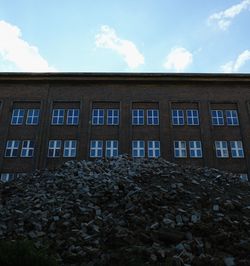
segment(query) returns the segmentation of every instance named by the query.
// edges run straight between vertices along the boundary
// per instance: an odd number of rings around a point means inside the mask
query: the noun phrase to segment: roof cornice
[[[22,72],[0,72],[0,81],[61,81],[122,81],[178,81],[203,81],[210,82],[214,81],[221,82],[231,81],[246,82],[250,82],[250,74],[243,74],[202,73],[128,73],[112,72],[114,73],[106,72],[108,73],[102,72],[54,72],[44,73]]]

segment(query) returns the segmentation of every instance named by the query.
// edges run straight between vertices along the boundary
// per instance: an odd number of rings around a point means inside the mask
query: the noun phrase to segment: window
[[[24,109],[14,109],[12,113],[11,125],[22,125],[23,123],[23,122],[25,111]]]
[[[107,112],[107,125],[119,125],[119,109],[108,109]]]
[[[10,181],[14,179],[14,174],[12,173],[1,173],[1,180],[2,182],[6,182]]]
[[[190,157],[193,158],[201,158],[202,156],[202,150],[201,141],[189,141],[189,149]]]
[[[181,110],[173,109],[172,112],[172,124],[175,125],[184,125],[184,114],[183,110]]]
[[[150,125],[159,125],[159,110],[155,109],[149,109],[151,110],[147,110],[147,124]]]
[[[61,140],[50,140],[49,142],[48,153],[48,157],[58,157],[60,156],[61,146]]]
[[[28,109],[27,113],[26,124],[27,125],[38,125],[39,121],[39,117],[40,111],[39,109]]]
[[[244,158],[244,154],[242,141],[230,141],[231,152],[232,158]]]
[[[198,110],[194,109],[188,109],[190,110],[186,110],[187,124],[188,125],[199,125],[199,114]]]
[[[17,157],[18,155],[19,141],[17,140],[8,140],[6,144],[5,155],[5,157]]]
[[[99,140],[92,140],[90,143],[90,157],[94,158],[97,157],[102,157],[103,153],[102,148],[103,150],[103,141]]]
[[[225,158],[229,157],[228,150],[227,141],[215,141],[216,157],[221,158]]]
[[[248,174],[246,173],[241,173],[240,176],[240,180],[244,182],[247,182],[248,180]]]
[[[186,146],[186,141],[174,141],[174,156],[177,158],[183,158],[187,157]]]
[[[63,109],[53,109],[52,118],[52,125],[63,125],[64,123],[64,114],[65,110]]]
[[[226,110],[225,113],[226,113],[226,117],[227,125],[239,125],[238,114],[237,115],[237,110]]]
[[[78,125],[79,121],[79,109],[68,109],[67,112],[67,117],[66,124],[69,125]]]
[[[93,109],[92,112],[92,125],[103,125],[104,123],[104,109]]]
[[[136,158],[137,157],[145,157],[145,145],[144,141],[140,140],[134,140],[136,141],[132,141],[132,156]]]
[[[156,158],[160,157],[160,141],[148,141],[148,157],[151,158]]]
[[[144,110],[142,109],[133,109],[132,112],[132,124],[135,125],[144,125]]]
[[[21,155],[19,156],[24,157],[33,157],[34,151],[34,141],[30,140],[25,140],[21,142],[23,143],[22,144]]]
[[[118,141],[116,140],[109,140],[107,141],[106,142],[106,157],[117,157],[118,155]]]
[[[68,140],[64,141],[64,148],[63,157],[76,157],[76,153],[77,141],[75,140]]]
[[[224,121],[223,112],[222,110],[213,110],[211,111],[212,121],[212,125],[224,125]]]

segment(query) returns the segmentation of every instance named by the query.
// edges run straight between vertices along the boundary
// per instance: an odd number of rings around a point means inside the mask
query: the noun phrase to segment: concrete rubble
[[[190,265],[250,265],[250,183],[241,181],[239,176],[214,169],[181,166],[162,159],[139,159],[133,160],[125,155],[114,159],[107,159],[92,161],[68,161],[59,168],[53,171],[46,170],[38,171],[31,175],[24,176],[8,183],[0,183],[0,240],[31,239],[37,247],[47,246],[56,256],[60,265],[171,265],[175,266]]]

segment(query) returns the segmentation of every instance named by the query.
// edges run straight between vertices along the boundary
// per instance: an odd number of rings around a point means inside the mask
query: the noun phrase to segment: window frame
[[[171,111],[172,125],[177,126],[181,126],[185,125],[185,120],[184,111],[185,110],[181,109],[172,108]],[[176,115],[175,113],[176,111]],[[181,122],[182,120],[182,124]]]
[[[9,158],[13,158],[13,157],[15,158],[19,156],[19,150],[20,140],[7,140],[6,143],[4,155],[4,157]],[[8,150],[10,150],[10,155],[7,155]],[[13,153],[16,152],[16,153],[14,156]],[[11,143],[11,145],[7,145],[10,143]],[[18,145],[15,145],[16,144]],[[9,146],[11,147],[8,147]]]
[[[199,110],[197,109],[186,109],[186,121],[187,125],[195,126],[199,126],[200,124],[199,114]],[[192,115],[189,115],[189,113],[190,111],[191,112],[190,114]],[[196,112],[196,115],[193,114]],[[191,124],[190,122],[189,120],[191,120]],[[197,121],[197,122],[194,121],[198,120]]]
[[[61,108],[56,108],[52,110],[51,125],[54,125],[59,126],[64,125],[65,115],[65,109]],[[58,115],[55,115],[55,112],[58,112]],[[60,115],[60,112],[64,113],[62,114],[64,115]],[[60,120],[61,118],[62,120],[62,121]],[[55,118],[55,122],[54,120]]]
[[[159,109],[147,109],[147,125],[159,125]],[[151,113],[151,114],[148,113],[152,112]],[[151,123],[150,121],[151,118]]]
[[[38,108],[34,108],[30,109],[27,109],[26,124],[27,125],[39,125],[40,113],[40,109]],[[28,121],[30,117],[31,121],[30,122]],[[37,115],[36,115],[33,113],[37,112]],[[30,113],[30,112],[32,112],[31,116]]]
[[[64,140],[63,147],[63,157],[66,158],[75,158],[77,155],[77,140]]]
[[[59,158],[61,155],[62,140],[49,140],[48,145],[48,150],[47,157],[50,158]],[[50,152],[52,149],[52,155],[51,157]],[[51,145],[51,143],[55,143],[55,145]],[[57,143],[59,144],[57,148]],[[56,154],[57,152],[58,150],[58,155]]]
[[[21,108],[14,108],[12,111],[11,121],[11,125],[15,125],[15,126],[19,125],[23,125],[25,114],[25,109]],[[16,116],[14,113],[15,113],[16,110],[18,112]],[[22,112],[22,115],[20,115],[20,112]],[[16,122],[15,120],[16,118]]]
[[[223,141],[223,140],[221,141],[215,141],[214,143],[215,149],[215,153],[217,158],[229,158],[229,154],[228,145],[227,141]],[[224,155],[223,151],[226,151],[226,155]],[[221,154],[221,156],[217,153],[220,152]],[[226,144],[224,148],[223,145],[223,144]],[[217,145],[218,144],[220,145]]]
[[[132,143],[132,157],[135,158],[144,158],[145,156],[145,141],[143,140],[133,140]],[[143,145],[140,145],[141,143]],[[136,152],[136,157],[135,155]],[[139,145],[137,145],[138,143]]]
[[[148,158],[157,158],[161,157],[160,141],[158,140],[150,140],[147,142],[148,154]],[[158,154],[158,155],[156,154],[157,152]]]
[[[100,125],[104,125],[105,123],[105,109],[97,108],[93,108],[92,111],[92,117],[91,122],[92,120],[92,125],[98,126]],[[100,115],[101,111],[104,114]],[[96,112],[97,112],[97,115],[93,114]],[[96,118],[96,123],[95,121]]]
[[[106,140],[105,145],[105,157],[107,158],[111,158],[118,157],[119,153],[119,144],[118,140]],[[110,151],[110,155],[108,154]],[[109,145],[110,144],[112,145]]]
[[[219,109],[221,110],[217,109],[212,109],[211,112],[211,121],[213,126],[224,126],[225,124],[224,114],[223,110]],[[222,115],[223,116],[218,116],[218,113],[221,113]],[[221,120],[219,119],[222,119],[222,123],[218,122]],[[214,112],[216,115],[215,117],[213,114]],[[213,121],[217,121],[216,123]]]
[[[101,140],[91,140],[90,143],[89,157],[92,158],[102,158],[103,156],[103,141]],[[92,151],[94,151],[94,155],[92,155]],[[97,144],[97,145],[93,145],[93,144]],[[100,144],[102,145],[99,146],[99,144]],[[100,152],[100,154],[97,153]]]
[[[189,157],[192,158],[201,158],[203,157],[202,144],[200,140],[190,140],[189,143]],[[194,152],[194,154],[191,153]],[[200,154],[197,153],[201,152],[200,153]],[[198,146],[196,145],[199,144]]]
[[[239,126],[239,122],[238,111],[235,109],[231,109],[229,110],[225,110],[225,113],[227,126]],[[235,112],[236,116],[233,116],[232,113]],[[233,119],[236,119],[236,123],[232,122],[235,120]],[[230,116],[228,116],[228,113],[230,113]],[[229,122],[231,119],[232,123]]]
[[[180,140],[174,140],[174,158],[187,158],[187,146],[186,141]],[[178,144],[178,147],[176,147],[176,144]],[[182,147],[182,144],[184,144],[184,147]]]
[[[241,141],[230,141],[231,157],[234,158],[243,158],[245,157],[244,153],[243,142]],[[235,146],[233,145],[236,144]],[[239,144],[241,145],[238,145]],[[242,147],[239,147],[240,146]]]
[[[66,125],[76,126],[79,125],[79,120],[80,112],[79,108],[69,108],[71,109],[67,109],[66,118]],[[71,115],[68,113],[72,112],[72,115]],[[77,114],[74,113],[76,112]]]
[[[35,144],[33,140],[23,140],[22,142],[22,146],[20,154],[20,157],[25,158],[29,158],[34,157],[34,154]],[[25,148],[24,145],[26,143],[28,144]]]
[[[132,109],[132,125],[137,126],[143,126],[145,122],[144,119],[145,121],[144,116],[145,114],[144,109],[140,108],[136,108],[138,109]],[[139,113],[142,112],[142,114]]]
[[[120,115],[120,110],[117,108],[110,108],[106,110],[107,112],[106,124],[109,125],[119,125]],[[115,113],[115,112],[117,112],[116,116]],[[111,121],[108,120],[111,119]],[[111,111],[111,116],[110,114]]]

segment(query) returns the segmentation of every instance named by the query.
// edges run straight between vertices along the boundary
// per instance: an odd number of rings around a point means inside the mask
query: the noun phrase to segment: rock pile
[[[142,159],[132,160],[124,155],[115,159],[77,162],[73,161],[67,162],[55,171],[42,170],[10,182],[0,184],[0,239],[17,239],[28,238],[32,240],[37,247],[47,246],[56,253],[60,265],[187,265],[250,265],[250,184],[246,182],[241,182],[238,176],[214,169],[198,168],[177,165],[161,159]]]

